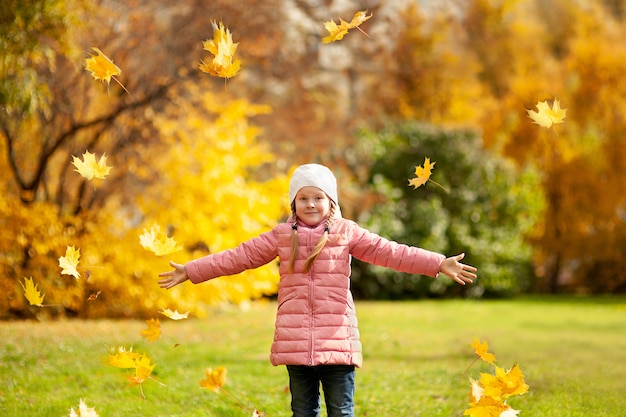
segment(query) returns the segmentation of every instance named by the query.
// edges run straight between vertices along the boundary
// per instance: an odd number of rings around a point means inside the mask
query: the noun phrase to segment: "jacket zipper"
[[[313,366],[314,348],[314,334],[315,330],[314,307],[314,296],[315,286],[314,284],[312,271],[311,268],[308,272],[309,286],[309,321],[310,337],[309,344],[310,342],[309,355],[309,366]],[[314,229],[311,229],[307,235],[307,249],[310,253],[311,247],[311,241]]]

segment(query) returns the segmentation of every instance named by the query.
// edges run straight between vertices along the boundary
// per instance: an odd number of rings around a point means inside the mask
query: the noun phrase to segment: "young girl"
[[[362,365],[362,353],[354,302],[350,289],[351,257],[404,272],[435,277],[441,272],[463,285],[474,281],[476,268],[460,263],[465,254],[447,258],[440,254],[390,241],[366,230],[351,220],[342,219],[339,207],[336,178],[327,167],[316,164],[307,164],[298,167],[291,178],[289,192],[292,214],[288,223],[279,224],[274,229],[248,241],[235,248],[206,256],[184,264],[170,263],[175,270],[159,274],[161,287],[169,289],[189,279],[195,284],[222,276],[231,275],[269,263],[278,257],[280,277],[274,338],[270,358],[272,365],[286,365],[292,398],[291,405],[294,417],[320,417],[320,382],[323,388],[328,417],[354,417],[354,386],[355,368]]]

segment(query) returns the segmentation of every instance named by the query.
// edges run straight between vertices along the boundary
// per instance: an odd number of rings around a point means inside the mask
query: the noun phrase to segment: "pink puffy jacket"
[[[328,242],[307,273],[303,272],[304,262],[324,232],[325,222],[313,227],[300,223],[297,228],[300,245],[293,273],[288,272],[291,249],[292,223],[281,223],[272,230],[241,244],[236,248],[209,255],[186,264],[187,275],[194,284],[222,276],[231,275],[269,263],[277,257],[280,261],[280,279],[274,340],[270,357],[272,365],[306,365],[337,364],[362,366],[362,352],[354,303],[350,289],[351,256],[368,263],[391,268],[398,271],[434,277],[438,274],[443,255],[390,241],[359,226],[355,222],[337,217],[330,230]]]

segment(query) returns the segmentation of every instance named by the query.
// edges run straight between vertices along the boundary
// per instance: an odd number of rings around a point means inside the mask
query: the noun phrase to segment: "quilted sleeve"
[[[446,257],[441,254],[416,247],[410,246],[386,239],[361,227],[354,223],[351,228],[350,237],[351,247],[350,252],[352,256],[364,262],[370,263],[379,266],[387,267],[402,272],[424,275],[432,277],[436,277],[440,270],[441,263]]]
[[[245,270],[257,268],[270,262],[278,256],[278,247],[276,235],[273,230],[262,234],[243,243],[235,248],[208,255],[198,259],[186,263],[185,267],[190,280],[195,284],[203,282],[218,277],[237,274]]]

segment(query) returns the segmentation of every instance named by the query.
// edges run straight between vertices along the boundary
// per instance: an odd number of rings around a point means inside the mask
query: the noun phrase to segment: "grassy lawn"
[[[365,354],[364,367],[357,371],[356,415],[374,417],[460,417],[467,406],[469,391],[468,376],[479,377],[479,372],[493,372],[488,365],[478,361],[463,375],[475,356],[469,344],[475,336],[488,342],[490,351],[496,355],[498,365],[507,369],[518,362],[531,389],[526,395],[513,397],[508,402],[524,416],[593,417],[626,416],[626,298],[530,298],[516,301],[475,301],[463,300],[400,302],[356,302]],[[230,308],[215,310],[208,318],[173,321],[161,316],[162,338],[150,344],[139,333],[147,327],[143,321],[122,321],[0,322],[0,416],[68,416],[70,407],[76,409],[81,398],[101,416],[192,416],[229,417],[250,416],[254,407],[272,417],[290,417],[287,373],[284,367],[273,367],[268,359],[272,336],[275,303],[254,305],[248,312]],[[120,345],[146,354],[157,364],[153,374],[163,385],[150,380],[143,382],[144,400],[138,386],[130,387],[124,376],[130,373],[102,362],[111,347]],[[228,373],[225,387],[232,396],[211,392],[198,387],[206,367],[225,366]]]

